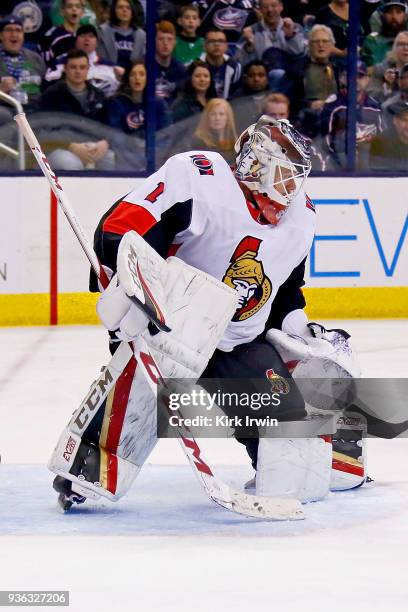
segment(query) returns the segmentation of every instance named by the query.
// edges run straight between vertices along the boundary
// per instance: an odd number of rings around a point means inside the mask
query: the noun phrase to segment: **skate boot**
[[[354,416],[344,416],[339,419],[337,424],[338,428],[336,432],[332,437],[333,453],[331,491],[340,491],[361,487],[364,483],[373,481],[367,476],[366,443],[366,427],[364,421],[359,415]]]
[[[73,490],[74,483],[60,476],[56,476],[53,482],[53,487],[56,492],[59,493],[58,499],[58,503],[62,510],[67,513],[74,503],[81,504],[85,502],[86,498]]]

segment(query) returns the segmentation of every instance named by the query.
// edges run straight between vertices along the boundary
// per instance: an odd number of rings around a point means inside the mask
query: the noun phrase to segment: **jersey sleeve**
[[[109,213],[103,221],[103,231],[121,235],[133,229],[143,235],[157,223],[161,220],[163,214],[178,202],[183,202],[192,199],[192,192],[190,184],[190,174],[183,158],[175,156],[171,158],[156,172],[140,184],[123,198]]]
[[[94,247],[99,260],[104,264],[116,272],[116,261],[119,244],[122,237],[125,233],[132,230],[142,235],[149,244],[163,257],[167,256],[176,234],[188,228],[191,221],[193,195],[191,185],[191,173],[183,158],[174,155],[159,170],[142,182],[133,190],[114,204],[102,218],[95,233],[94,242]],[[90,291],[98,291],[96,279],[91,272]]]
[[[306,302],[301,288],[305,283],[304,279],[306,258],[296,267],[295,267],[290,275],[284,283],[279,288],[271,307],[271,311],[265,326],[265,332],[271,328],[281,329],[282,323],[287,314],[297,309],[304,309]]]

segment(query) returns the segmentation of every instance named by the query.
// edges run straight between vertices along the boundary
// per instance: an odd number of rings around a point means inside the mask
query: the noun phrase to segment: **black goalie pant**
[[[240,404],[219,406],[229,417],[240,416],[245,420],[245,415],[262,418],[266,417],[275,418],[279,421],[301,420],[306,414],[304,401],[297,387],[283,361],[272,345],[263,339],[257,339],[252,342],[239,345],[230,352],[216,350],[198,383],[211,393],[238,393],[247,396],[259,397],[259,393],[270,394],[280,390],[280,402],[278,406],[264,406],[254,409]],[[258,427],[235,428],[235,436],[238,441],[245,445],[253,466],[256,470],[259,436]]]

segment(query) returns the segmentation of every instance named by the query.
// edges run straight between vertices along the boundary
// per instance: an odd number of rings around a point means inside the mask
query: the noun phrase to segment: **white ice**
[[[408,607],[408,439],[369,440],[369,472],[376,482],[371,486],[347,493],[331,494],[326,501],[307,505],[305,522],[269,523],[236,515],[212,505],[203,494],[175,440],[161,440],[128,496],[116,504],[90,501],[66,516],[56,509],[56,497],[51,488],[52,476],[44,466],[63,425],[83,398],[102,365],[109,360],[103,329],[94,327],[0,329],[0,451],[0,589],[71,590],[70,610],[77,612],[149,611],[241,611],[318,612],[322,611],[361,612],[405,611]],[[366,377],[407,377],[408,351],[408,321],[343,321],[327,323],[350,331]],[[204,444],[219,473],[238,487],[252,474],[244,452],[235,441],[211,440]]]

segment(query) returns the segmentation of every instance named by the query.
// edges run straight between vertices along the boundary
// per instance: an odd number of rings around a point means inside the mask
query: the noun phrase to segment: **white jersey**
[[[218,153],[210,152],[190,151],[171,157],[160,169],[127,195],[104,223],[103,231],[120,233],[132,228],[143,234],[162,222],[164,234],[171,226],[175,226],[170,252],[189,264],[204,271],[235,289],[239,295],[239,306],[219,345],[220,350],[231,350],[234,346],[251,341],[263,332],[275,297],[279,288],[308,254],[312,244],[315,228],[315,216],[313,205],[303,191],[298,194],[278,224],[274,226],[258,221],[259,213],[251,207],[227,163]]]

